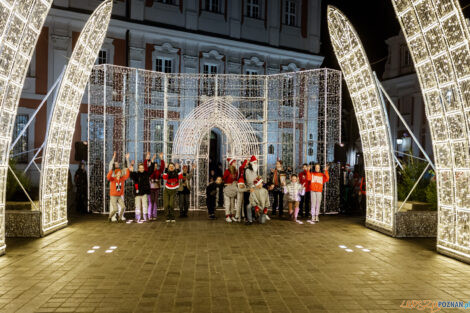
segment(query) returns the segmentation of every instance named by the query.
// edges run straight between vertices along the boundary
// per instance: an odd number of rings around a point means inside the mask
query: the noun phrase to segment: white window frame
[[[203,66],[203,74],[211,75],[215,75],[218,74],[218,65],[213,63],[204,63]],[[215,68],[215,72],[214,72],[211,70],[206,73],[205,71],[206,65],[209,71],[209,69],[211,69]]]
[[[246,5],[246,16],[251,18],[260,19],[262,18],[261,11],[261,0],[247,0]],[[255,10],[256,8],[257,10],[257,15],[254,14]],[[254,3],[254,1],[257,1],[257,4]]]
[[[158,56],[155,60],[155,65],[154,69],[155,71],[163,73],[174,73],[174,58],[170,57],[166,57]],[[162,64],[162,69],[160,72],[157,68],[157,61],[160,60],[161,60]],[[170,70],[169,72],[167,70],[166,62],[170,62],[171,63]]]
[[[100,49],[97,56],[95,63],[96,65],[105,64],[109,64],[109,53],[107,49]],[[105,58],[105,62],[104,63],[100,63],[101,58],[101,54],[104,52],[106,54]]]
[[[291,0],[285,0],[285,4],[283,9],[284,11],[284,24],[288,26],[297,27],[298,18],[297,20],[298,5],[297,1]],[[292,13],[292,9],[291,5],[294,5],[293,11]]]

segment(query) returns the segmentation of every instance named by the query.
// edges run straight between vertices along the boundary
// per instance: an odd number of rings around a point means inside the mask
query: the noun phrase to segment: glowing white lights
[[[5,251],[5,193],[8,165],[9,153],[14,123],[18,104],[24,81],[34,49],[42,27],[53,0],[32,0],[26,1],[20,0],[14,1],[10,0],[8,1],[0,1],[0,255]]]
[[[438,197],[438,232],[437,245],[438,251],[470,262],[470,157],[469,153],[470,101],[470,63],[469,30],[458,1],[454,0],[424,0],[420,1],[400,0],[392,0],[396,14],[399,20],[414,62],[421,87],[432,137],[436,169]]]
[[[46,234],[57,229],[67,223],[67,179],[73,134],[75,130],[75,123],[79,110],[83,94],[93,65],[106,34],[112,10],[112,0],[105,0],[93,13],[85,25],[78,39],[59,88],[54,109],[48,131],[46,145],[44,150],[40,184],[40,205],[42,213],[42,231]]]
[[[367,189],[367,205],[366,224],[376,229],[390,233],[394,233],[394,214],[396,210],[396,180],[389,127],[371,69],[363,47],[355,30],[346,17],[336,8],[328,6],[328,25],[331,41],[350,93],[358,123],[363,148]]]

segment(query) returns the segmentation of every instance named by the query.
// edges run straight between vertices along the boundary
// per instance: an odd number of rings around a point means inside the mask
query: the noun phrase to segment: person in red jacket
[[[159,153],[160,163],[160,167],[155,169],[150,176],[150,195],[148,196],[149,200],[148,216],[149,220],[153,221],[157,219],[158,199],[160,187],[160,182],[161,176],[165,169],[165,163],[163,159],[163,153]],[[144,168],[147,172],[150,160],[144,160]]]
[[[310,181],[311,207],[311,214],[312,218],[307,222],[312,223],[319,223],[319,218],[318,218],[322,196],[323,186],[329,180],[329,176],[328,171],[329,167],[327,164],[325,167],[325,172],[323,173],[320,172],[320,164],[315,164],[315,171],[311,173],[311,168],[307,173],[307,180]]]
[[[301,217],[305,217],[307,218],[309,213],[310,207],[310,182],[307,178],[308,168],[308,167],[307,163],[303,164],[303,171],[298,174],[300,184],[304,187],[305,193],[301,198],[299,208],[299,212]]]
[[[237,184],[238,172],[236,168],[236,160],[228,157],[227,161],[229,166],[225,171],[223,176],[224,186],[225,184],[224,191],[224,204],[226,220],[229,223],[237,220],[235,216],[235,203],[237,196]]]
[[[118,212],[118,203],[121,208],[121,212],[117,222],[122,221],[124,210],[125,212],[125,205],[122,196],[124,192],[125,181],[129,178],[130,174],[129,170],[127,168],[125,173],[123,177],[120,169],[116,169],[115,171],[111,170],[108,172],[107,177],[108,181],[110,181],[110,212],[108,217],[108,221],[111,222],[112,217]]]

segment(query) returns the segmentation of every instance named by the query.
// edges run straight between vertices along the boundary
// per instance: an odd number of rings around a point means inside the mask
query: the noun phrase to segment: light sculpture
[[[393,5],[409,47],[420,83],[432,137],[435,160],[438,196],[438,224],[437,251],[470,262],[470,157],[469,153],[470,101],[470,63],[469,30],[458,1],[452,0],[424,0],[420,1],[400,0],[392,0]]]
[[[58,91],[47,135],[47,141],[44,150],[40,183],[40,205],[42,213],[42,232],[46,234],[66,225],[67,221],[67,181],[71,146],[76,121],[84,91],[97,55],[105,37],[112,11],[112,0],[105,0],[92,14],[82,30],[66,69]]]
[[[333,47],[350,93],[358,123],[363,149],[367,190],[367,202],[366,225],[377,230],[393,235],[396,206],[396,177],[392,152],[393,152],[389,126],[371,68],[361,42],[355,30],[347,18],[336,8],[329,6],[327,15],[329,32]]]
[[[51,6],[52,0],[12,0],[8,1],[0,1],[0,255],[4,253],[5,249],[5,193],[8,168],[9,153],[12,136],[14,122],[16,117],[17,108],[26,75],[34,50],[35,46],[48,12]]]
[[[259,143],[254,129],[239,110],[230,104],[229,100],[218,97],[210,98],[192,111],[188,117],[186,117],[179,127],[175,137],[172,157],[176,159],[193,159],[198,153],[201,145],[201,141],[210,129],[214,128],[218,128],[228,135],[228,145],[231,149],[226,155],[239,160],[248,158],[252,155],[256,155],[260,159],[259,150]],[[188,138],[192,139],[188,142]]]

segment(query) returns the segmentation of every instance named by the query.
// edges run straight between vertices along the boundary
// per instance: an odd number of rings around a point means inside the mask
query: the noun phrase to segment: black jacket
[[[224,197],[223,190],[224,186],[223,183],[219,185],[214,182],[210,184],[209,184],[206,189],[206,203],[208,207],[223,207],[224,201]],[[216,199],[217,191],[219,194],[219,200],[217,206],[216,203]]]
[[[131,178],[134,182],[134,196],[144,195],[146,194],[150,194],[150,180],[149,182],[150,176],[154,170],[155,164],[156,163],[152,162],[147,171],[142,172],[131,172],[130,175]]]

